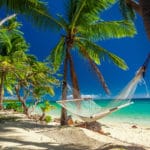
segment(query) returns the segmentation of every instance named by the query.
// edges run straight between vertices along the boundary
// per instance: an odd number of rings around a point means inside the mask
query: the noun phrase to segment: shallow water
[[[131,101],[135,102],[129,106],[128,106],[117,111],[101,119],[100,121],[107,121],[124,122],[137,124],[148,125],[150,126],[150,99],[135,99]],[[51,115],[56,116],[60,116],[61,107],[55,102],[51,102],[51,104],[55,106],[56,109],[49,112]],[[110,100],[96,100],[96,103],[101,106],[107,106],[109,104]]]

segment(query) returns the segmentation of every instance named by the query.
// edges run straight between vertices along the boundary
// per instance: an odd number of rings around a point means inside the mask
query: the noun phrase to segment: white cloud
[[[82,99],[83,98],[87,98],[96,99],[101,98],[102,95],[100,94],[81,94]],[[73,99],[73,95],[71,95],[73,94],[69,95],[68,94],[67,99]]]

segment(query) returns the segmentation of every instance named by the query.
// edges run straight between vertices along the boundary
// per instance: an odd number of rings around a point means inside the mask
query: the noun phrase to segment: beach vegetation
[[[48,101],[44,101],[43,105],[40,106],[41,110],[42,110],[42,114],[40,118],[41,121],[46,121],[47,123],[51,121],[51,116],[50,115],[46,115],[46,113],[48,113],[52,110],[56,108],[52,105],[51,105],[49,101],[47,100]]]
[[[6,110],[13,110],[20,113],[24,113],[23,112],[22,104],[20,103],[18,103],[14,101],[12,102],[8,102],[5,107]]]
[[[45,121],[46,123],[50,123],[52,121],[52,117],[50,115],[48,116],[49,115],[45,116],[44,122]]]
[[[28,97],[38,100],[44,95],[47,94],[54,96],[55,92],[53,87],[59,85],[59,82],[54,75],[54,72],[50,68],[46,62],[42,62],[37,60],[37,58],[33,55],[27,53],[28,49],[29,49],[29,45],[25,40],[23,34],[19,29],[21,26],[20,22],[19,24],[13,17],[13,19],[8,21],[7,23],[2,26],[1,25],[0,36],[0,89],[0,108],[3,109],[3,98],[6,90],[9,94],[13,95],[15,92],[18,99],[22,104],[24,111],[24,113],[28,116],[29,116],[28,112],[28,108],[26,104],[26,101]]]
[[[3,98],[5,90],[9,93],[12,94],[12,85],[14,82],[14,74],[18,65],[20,65],[19,62],[23,59],[24,53],[27,49],[28,48],[28,44],[24,40],[22,32],[17,29],[19,29],[21,24],[19,23],[14,19],[12,20],[11,20],[2,26],[1,25],[0,34],[0,109],[2,109],[3,105]]]
[[[98,41],[105,40],[113,38],[118,38],[116,39],[127,37],[133,37],[136,33],[135,27],[133,22],[129,20],[123,19],[125,20],[111,21],[104,21],[101,17],[101,13],[105,10],[111,7],[116,1],[114,0],[107,0],[103,1],[99,0],[98,1],[88,0],[76,1],[78,0],[68,0],[66,3],[65,16],[59,15],[57,20],[61,26],[62,30],[61,37],[57,44],[51,52],[49,58],[50,62],[56,71],[58,71],[63,63],[63,73],[62,96],[62,100],[67,100],[67,89],[68,79],[67,75],[70,70],[71,81],[72,83],[73,99],[81,98],[80,89],[78,83],[78,79],[76,74],[74,65],[73,52],[76,51],[85,59],[88,61],[91,67],[95,72],[105,91],[109,94],[110,92],[108,87],[100,70],[98,66],[101,65],[101,61],[105,59],[109,59],[116,65],[123,70],[127,70],[128,67],[123,59],[109,51],[104,48],[97,43]],[[66,120],[67,116],[66,110],[62,107],[61,122],[62,125],[67,124]]]

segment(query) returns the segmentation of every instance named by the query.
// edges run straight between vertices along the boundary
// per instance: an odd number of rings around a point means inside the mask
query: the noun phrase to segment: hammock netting
[[[104,117],[111,113],[129,105],[133,103],[131,100],[133,96],[135,91],[138,84],[143,78],[143,73],[144,71],[142,67],[137,71],[137,72],[135,76],[120,93],[119,95],[114,98],[112,98],[114,99],[110,101],[109,100],[107,105],[99,105],[99,100],[96,101],[91,98],[86,98],[66,100],[57,101],[58,103],[68,111],[75,115],[83,120],[88,122],[95,121]]]

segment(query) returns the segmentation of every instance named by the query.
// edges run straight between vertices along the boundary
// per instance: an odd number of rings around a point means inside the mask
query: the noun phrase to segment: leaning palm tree
[[[50,59],[55,69],[58,70],[63,62],[64,66],[63,80],[62,95],[62,100],[65,100],[67,97],[67,72],[70,70],[71,79],[73,92],[73,98],[80,98],[81,96],[77,78],[74,67],[74,63],[71,50],[75,50],[79,52],[83,57],[83,58],[87,59],[93,69],[97,75],[106,93],[110,93],[108,87],[97,65],[101,65],[100,64],[102,58],[107,57],[115,64],[119,67],[125,70],[127,69],[127,65],[125,64],[124,60],[120,58],[114,54],[108,51],[104,48],[95,43],[98,41],[113,38],[133,37],[136,32],[134,26],[134,24],[130,21],[123,20],[119,21],[103,21],[101,17],[100,18],[100,13],[104,10],[108,8],[115,3],[115,0],[99,0],[95,1],[91,0],[81,0],[83,1],[75,0],[67,0],[66,15],[65,17],[59,16],[58,22],[60,22],[63,31],[63,35],[62,35],[60,40],[56,46],[52,51],[50,55]],[[61,120],[62,125],[66,124],[66,113],[65,109],[62,109]],[[67,67],[70,66],[70,69]]]
[[[8,73],[11,73],[13,69],[14,69],[18,61],[22,59],[24,52],[28,49],[28,45],[24,39],[22,33],[18,29],[20,26],[21,25],[17,22],[13,20],[10,20],[8,23],[0,27],[0,109],[4,108],[3,107],[3,98],[5,85],[4,87],[5,84],[6,86],[5,82],[7,78]],[[13,59],[16,58],[18,59]]]
[[[131,19],[133,20],[135,16],[135,13],[138,13],[141,17],[142,15],[142,17],[144,24],[147,34],[147,35],[150,40],[150,1],[148,0],[138,0],[140,1],[132,0],[120,0],[119,2],[121,10],[121,11],[123,15],[126,19]]]

